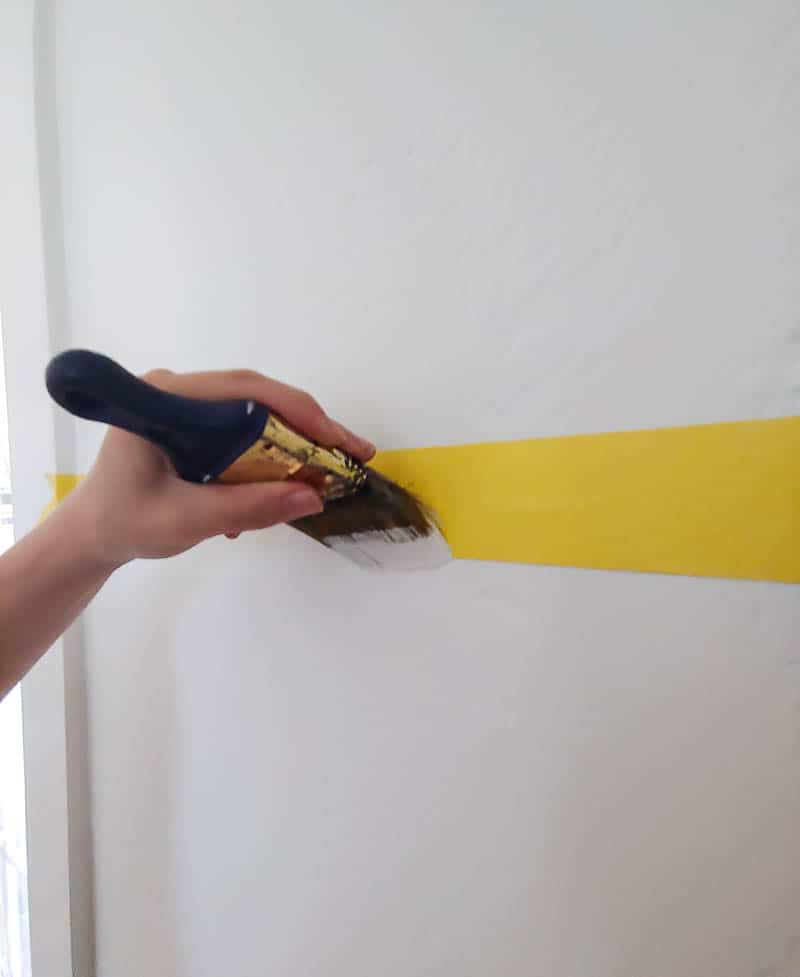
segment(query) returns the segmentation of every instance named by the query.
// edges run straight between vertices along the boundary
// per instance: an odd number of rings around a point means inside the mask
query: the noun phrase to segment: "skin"
[[[194,485],[178,479],[164,455],[151,444],[118,429],[110,429],[88,477],[51,516],[0,558],[0,697],[4,696],[72,623],[116,570],[132,560],[165,558],[184,552],[206,539],[223,534],[233,539],[243,532],[263,529],[321,511],[321,500],[311,487],[284,482],[243,485]],[[243,399],[264,403],[306,436],[328,447],[340,447],[364,463],[374,455],[374,447],[328,416],[310,394],[248,370],[180,374],[158,369],[143,378],[164,390],[190,397],[214,400]]]

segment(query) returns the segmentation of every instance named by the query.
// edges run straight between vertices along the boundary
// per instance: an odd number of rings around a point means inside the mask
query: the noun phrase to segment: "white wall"
[[[666,3],[377,3],[56,0],[42,4],[42,70],[52,75],[55,105],[41,104],[62,197],[44,217],[51,236],[63,234],[62,343],[101,348],[135,369],[252,366],[312,389],[342,419],[388,448],[798,413],[800,23],[795,2]],[[800,972],[800,606],[796,590],[775,586],[462,563],[425,577],[367,577],[288,531],[212,543],[170,564],[132,566],[111,583],[86,620],[97,962],[100,977],[259,975],[518,977],[796,977]],[[101,431],[80,427],[74,465],[88,466]]]

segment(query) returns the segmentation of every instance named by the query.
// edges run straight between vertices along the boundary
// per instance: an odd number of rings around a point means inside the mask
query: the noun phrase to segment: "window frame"
[[[52,352],[52,285],[47,276],[47,236],[61,237],[60,212],[41,170],[43,137],[55,138],[55,106],[46,82],[53,70],[51,53],[42,42],[42,28],[53,29],[42,19],[51,17],[51,6],[30,0],[8,0],[0,6],[0,116],[3,134],[0,168],[0,312],[3,318],[14,522],[17,539],[35,526],[51,495],[46,475],[56,472],[57,442],[53,409],[44,391],[43,370]],[[82,812],[87,803],[70,792],[70,742],[68,690],[73,684],[65,666],[64,641],[59,641],[22,682],[30,937],[32,977],[66,977],[87,971],[78,962],[90,959],[90,927],[79,933],[75,925],[75,906],[82,894],[76,890],[76,880],[87,878],[88,842],[78,846],[75,839],[85,836],[70,819],[70,810]]]

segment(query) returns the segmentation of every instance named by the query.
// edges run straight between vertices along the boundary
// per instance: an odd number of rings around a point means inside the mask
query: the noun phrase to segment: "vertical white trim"
[[[0,160],[0,297],[5,341],[12,473],[15,495],[15,522],[19,535],[33,527],[49,497],[45,475],[55,470],[55,441],[52,409],[43,391],[43,370],[50,353],[43,231],[37,152],[34,53],[34,0],[5,0],[0,6],[0,126],[2,137]],[[32,967],[33,977],[68,977],[73,974],[71,929],[66,717],[62,650],[60,644],[44,657],[22,684],[23,703]]]

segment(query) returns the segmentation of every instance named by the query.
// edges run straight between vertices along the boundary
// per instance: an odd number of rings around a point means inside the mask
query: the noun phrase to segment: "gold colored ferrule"
[[[259,439],[219,476],[218,480],[225,483],[265,482],[289,479],[310,483],[326,502],[352,493],[363,485],[368,473],[357,461],[339,449],[323,447],[299,434],[274,415],[270,414],[263,432]]]

